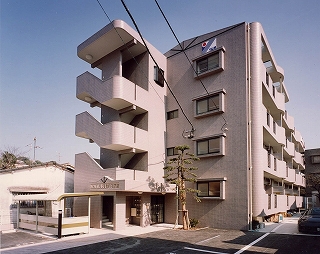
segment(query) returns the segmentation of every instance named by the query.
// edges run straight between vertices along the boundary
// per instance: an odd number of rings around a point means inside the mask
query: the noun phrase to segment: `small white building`
[[[74,192],[74,170],[72,166],[68,165],[60,165],[52,162],[45,164],[21,167],[12,169],[0,170],[0,231],[15,229],[17,221],[17,201],[14,201],[14,196],[19,195],[42,194],[55,193],[60,194]],[[39,213],[47,216],[58,217],[58,205],[53,201],[38,201],[38,209]],[[36,205],[36,201],[20,201],[20,213],[31,214],[35,214]],[[67,199],[64,205],[67,209],[64,212],[72,213],[72,199]]]

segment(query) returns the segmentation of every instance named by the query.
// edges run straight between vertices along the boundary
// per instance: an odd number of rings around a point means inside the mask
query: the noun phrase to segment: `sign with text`
[[[119,190],[120,188],[120,183],[115,181],[115,182],[98,183],[90,183],[90,189],[93,190]]]

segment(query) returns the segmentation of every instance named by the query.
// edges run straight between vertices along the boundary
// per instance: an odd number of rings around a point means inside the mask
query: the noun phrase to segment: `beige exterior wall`
[[[88,73],[81,74],[77,80],[77,98],[90,104],[101,108],[101,119],[96,119],[88,113],[78,114],[76,120],[76,135],[89,140],[100,147],[100,158],[92,158],[88,153],[76,154],[75,192],[90,191],[90,183],[101,183],[101,179],[108,177],[107,184],[116,183],[120,186],[113,190],[105,190],[105,196],[113,196],[113,216],[112,221],[114,230],[123,229],[128,222],[146,226],[150,224],[150,199],[152,194],[163,192],[158,186],[164,186],[163,171],[165,155],[165,143],[164,134],[166,130],[165,121],[165,102],[166,88],[159,85],[154,81],[154,68],[155,64],[149,55],[137,32],[121,21],[114,21],[84,42],[78,48],[78,54],[80,58],[94,65],[101,70],[101,79]],[[91,208],[92,213],[91,222],[92,227],[101,227],[103,219],[103,197],[94,199]],[[149,49],[166,77],[167,69],[165,56],[148,43]],[[141,196],[141,216],[130,216],[130,197]],[[80,216],[86,214],[83,200],[77,199],[75,203],[75,213]],[[88,53],[94,58],[91,62],[86,57]],[[118,29],[119,33],[112,34],[114,29]],[[120,33],[122,39],[116,42]],[[105,44],[99,43],[105,39]],[[123,45],[124,40],[127,46]]]
[[[90,183],[102,181],[108,175],[108,184],[119,183],[119,189],[105,190],[105,195],[113,196],[114,230],[123,228],[128,221],[145,226],[149,224],[150,204],[154,193],[160,194],[163,181],[163,170],[164,162],[171,157],[166,156],[166,149],[185,144],[190,146],[192,152],[196,154],[198,141],[214,137],[220,137],[220,152],[199,156],[201,160],[194,165],[198,167],[198,182],[220,181],[220,197],[201,197],[201,203],[197,203],[193,198],[188,198],[189,217],[200,220],[200,226],[207,226],[219,228],[250,229],[252,220],[262,220],[266,216],[292,209],[299,208],[302,204],[300,195],[305,186],[303,157],[304,143],[300,133],[294,128],[294,118],[285,110],[285,103],[290,100],[284,83],[284,72],[277,64],[261,25],[257,23],[242,23],[190,39],[181,43],[185,48],[183,53],[179,45],[163,55],[147,42],[148,47],[155,58],[188,119],[183,114],[181,109],[167,87],[161,87],[154,80],[154,64],[139,36],[135,31],[122,21],[116,20],[82,43],[78,48],[78,56],[102,71],[101,79],[88,73],[81,74],[77,80],[77,98],[91,105],[101,107],[101,119],[95,119],[88,113],[78,114],[76,121],[76,135],[95,143],[101,148],[100,158],[96,159],[85,153],[76,155],[75,191],[90,191]],[[212,72],[206,72],[198,77],[193,73],[197,62],[215,52],[219,53],[219,68]],[[219,111],[201,115],[197,115],[195,110],[197,101],[214,94],[219,95]],[[165,194],[165,221],[174,223],[176,218],[176,205],[174,194]],[[130,197],[137,196],[141,197],[141,218],[128,218]],[[202,43],[216,37],[216,47],[213,52],[202,54]],[[166,121],[166,113],[178,109],[178,117]],[[91,209],[101,211],[103,204],[97,199]],[[92,225],[101,226],[102,215],[98,213]],[[82,204],[76,202],[76,211],[82,214]],[[193,131],[191,139],[186,137]],[[188,186],[197,188],[197,184]],[[120,33],[122,40],[118,38]]]
[[[189,62],[183,53],[167,52],[168,62],[168,69],[172,70],[168,75],[168,80],[185,112],[195,128],[193,139],[184,139],[180,133],[185,129],[190,130],[191,128],[172,96],[168,93],[167,106],[167,111],[179,109],[179,118],[167,120],[167,148],[187,143],[196,154],[196,143],[200,138],[224,134],[224,156],[200,156],[200,161],[196,164],[199,169],[197,173],[199,181],[225,178],[225,199],[207,198],[202,198],[200,204],[190,197],[188,201],[189,216],[200,220],[200,225],[221,228],[249,229],[251,220],[259,220],[266,216],[297,208],[302,206],[300,192],[304,185],[304,179],[301,171],[304,167],[301,157],[304,148],[304,144],[299,132],[295,131],[293,118],[285,111],[285,104],[288,100],[288,96],[283,79],[283,70],[277,65],[261,25],[257,23],[248,24],[244,23],[223,29],[185,41],[181,45],[189,45],[185,52],[189,59],[198,59],[202,54],[201,43],[215,37],[217,50],[224,48],[224,70],[201,77],[201,81],[195,76]],[[194,115],[194,98],[218,91],[225,91],[223,114],[215,114],[200,118]],[[264,147],[271,147],[270,159],[272,163],[268,167],[268,153]],[[267,111],[271,122],[271,128],[267,124]],[[266,83],[266,72],[270,82],[268,87]],[[264,64],[266,60],[270,61],[269,67]],[[271,186],[266,183],[266,179],[270,180]],[[272,85],[279,85],[276,89]]]
[[[199,162],[194,164],[199,168],[196,174],[200,180],[226,178],[225,200],[211,198],[203,199],[197,204],[193,198],[189,198],[188,203],[189,217],[198,219],[201,226],[208,226],[220,228],[246,228],[248,221],[248,214],[247,145],[248,141],[247,128],[247,93],[246,70],[246,38],[245,25],[243,24],[231,30],[216,36],[217,42],[217,48],[225,47],[225,67],[224,71],[202,78],[201,80],[209,93],[225,89],[225,111],[223,115],[219,114],[198,119],[194,117],[194,105],[193,98],[207,94],[199,80],[195,78],[189,63],[183,53],[168,58],[168,67],[171,71],[168,75],[168,81],[182,106],[195,128],[195,136],[192,140],[183,138],[181,134],[184,128],[189,130],[190,126],[179,110],[179,118],[167,121],[167,147],[185,144],[189,145],[191,152],[196,153],[196,140],[204,137],[208,137],[225,133],[225,156],[201,157]],[[191,60],[201,55],[201,42],[199,44],[185,51]],[[177,105],[172,96],[168,95],[167,111],[178,109]],[[227,121],[227,125],[225,125],[224,117]],[[231,218],[239,218],[234,220]]]

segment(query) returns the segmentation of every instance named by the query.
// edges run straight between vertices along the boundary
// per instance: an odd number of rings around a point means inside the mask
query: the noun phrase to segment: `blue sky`
[[[37,137],[36,159],[43,161],[55,160],[62,163],[69,162],[74,164],[74,154],[86,151],[97,158],[99,150],[96,145],[75,136],[75,115],[87,110],[93,114],[97,112],[75,98],[76,77],[84,72],[89,71],[100,77],[100,73],[78,58],[76,54],[77,46],[109,22],[96,0],[1,0],[1,23],[0,108],[0,149],[4,150],[9,147],[19,148],[20,152],[33,159],[33,149],[29,145]],[[263,26],[277,63],[285,72],[285,83],[289,93],[290,101],[286,106],[288,113],[295,118],[295,125],[305,140],[307,149],[320,147],[320,84],[318,75],[320,64],[320,0],[275,1],[223,0],[218,1],[210,0],[195,1],[185,0],[157,0],[180,41],[187,39],[241,22],[260,22]],[[163,53],[177,45],[154,0],[125,0],[144,37]],[[134,27],[120,0],[99,0],[110,19],[121,19]]]

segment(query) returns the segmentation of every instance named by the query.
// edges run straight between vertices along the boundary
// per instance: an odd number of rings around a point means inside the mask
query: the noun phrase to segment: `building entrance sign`
[[[119,190],[120,188],[120,183],[118,182],[109,182],[111,183],[105,182],[107,183],[90,183],[90,190]]]

